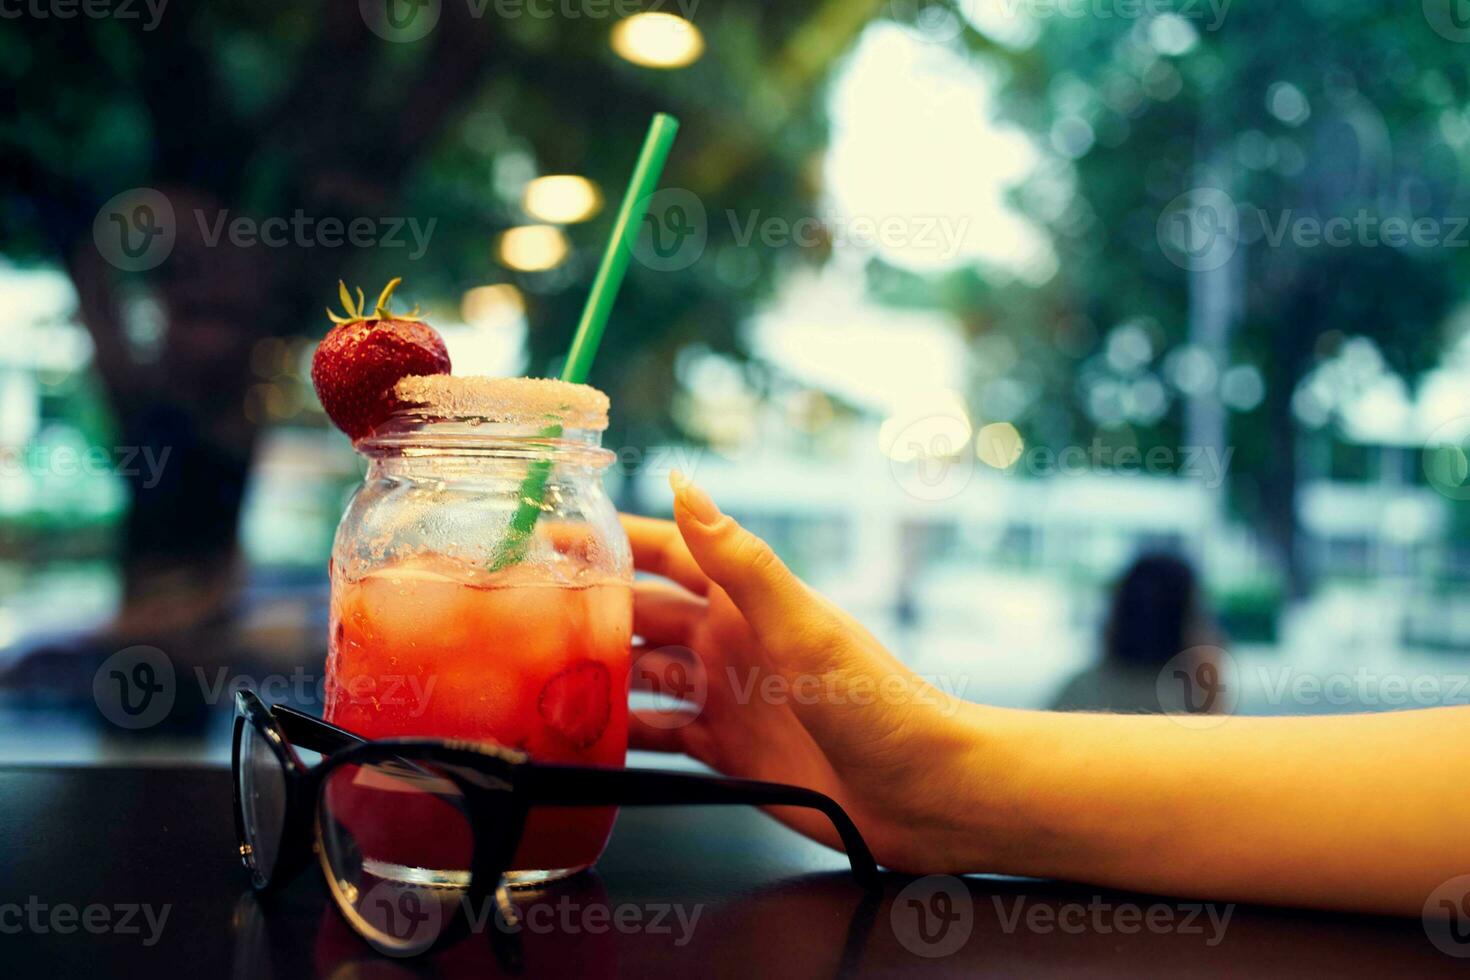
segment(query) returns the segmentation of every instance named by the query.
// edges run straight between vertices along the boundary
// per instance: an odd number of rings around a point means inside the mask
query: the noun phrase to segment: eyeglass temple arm
[[[844,809],[834,800],[819,792],[786,784],[655,770],[624,770],[528,763],[516,784],[529,805],[595,806],[704,805],[792,806],[818,810],[829,818],[843,843],[855,876],[867,887],[877,885],[877,866],[863,837]]]
[[[272,708],[272,713],[287,738],[294,746],[324,755],[328,755],[362,743],[367,740],[346,730],[288,707],[277,705]]]

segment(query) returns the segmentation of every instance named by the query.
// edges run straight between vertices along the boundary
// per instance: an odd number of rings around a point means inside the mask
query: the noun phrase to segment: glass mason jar
[[[403,408],[355,447],[368,461],[367,473],[338,526],[331,564],[331,609],[325,715],[331,722],[369,738],[428,736],[493,742],[527,752],[540,761],[617,766],[624,764],[627,740],[627,699],[632,618],[630,547],[602,485],[602,472],[615,455],[599,446],[607,421],[607,398],[595,389],[553,380],[432,377],[404,379],[396,390]],[[602,852],[616,814],[614,809],[544,808],[531,813],[510,877],[520,883],[549,880],[590,866]],[[441,811],[423,813],[423,840],[445,839],[442,873],[455,877],[452,838]]]

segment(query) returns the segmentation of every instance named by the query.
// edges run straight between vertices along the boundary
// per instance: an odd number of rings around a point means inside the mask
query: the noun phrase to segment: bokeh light
[[[525,298],[516,286],[506,283],[501,283],[472,288],[465,293],[461,301],[461,317],[466,324],[485,329],[497,329],[518,324],[525,311]]]
[[[498,259],[508,267],[519,271],[536,272],[549,270],[557,267],[567,258],[570,249],[565,235],[559,228],[549,225],[529,225],[509,229],[501,235],[498,247]]]
[[[527,184],[522,197],[522,206],[526,213],[537,220],[557,224],[569,224],[587,220],[600,212],[603,201],[601,192],[595,183],[582,176],[568,174],[539,177]]]
[[[1015,426],[1007,422],[994,422],[983,426],[977,434],[975,442],[976,454],[980,461],[993,468],[1003,470],[1009,469],[1021,456],[1025,447],[1024,440]]]
[[[695,25],[681,17],[672,14],[657,12],[642,12],[619,22],[613,29],[611,43],[614,51],[624,59],[640,66],[663,69],[683,68],[699,59],[705,48],[704,37]]]

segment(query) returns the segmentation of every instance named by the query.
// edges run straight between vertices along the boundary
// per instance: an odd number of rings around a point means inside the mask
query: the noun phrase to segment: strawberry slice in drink
[[[538,699],[538,711],[542,719],[551,730],[580,749],[587,749],[596,743],[606,731],[611,714],[611,683],[609,671],[604,664],[591,660],[582,660],[560,671],[545,684]]]

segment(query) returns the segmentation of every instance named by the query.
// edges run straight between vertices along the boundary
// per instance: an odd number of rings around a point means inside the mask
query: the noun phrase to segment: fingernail
[[[693,483],[680,470],[673,470],[670,475],[670,484],[679,503],[701,524],[710,525],[721,519],[723,515],[710,496]]]

